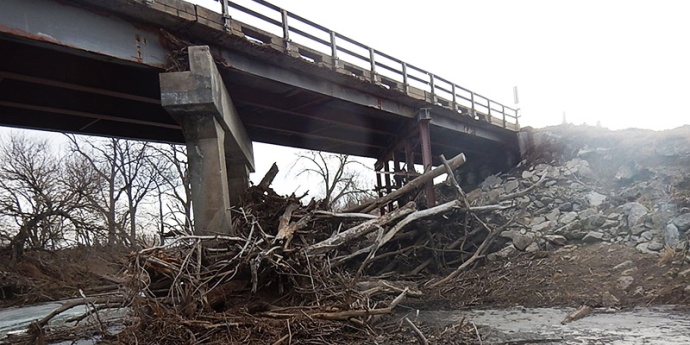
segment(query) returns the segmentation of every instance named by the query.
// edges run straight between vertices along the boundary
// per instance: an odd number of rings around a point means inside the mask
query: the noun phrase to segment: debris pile
[[[677,277],[690,277],[686,267],[690,221],[690,127],[662,134],[621,135],[597,128],[564,126],[535,132],[535,147],[513,171],[488,177],[475,189],[465,192],[452,173],[464,164],[464,154],[454,157],[435,169],[420,176],[403,187],[383,197],[338,213],[319,209],[319,203],[301,204],[299,196],[280,197],[269,186],[277,171],[273,168],[262,182],[246,191],[244,207],[233,210],[233,229],[218,231],[224,235],[184,235],[164,245],[143,249],[131,255],[125,277],[127,283],[119,299],[83,298],[91,313],[126,303],[132,316],[120,333],[106,337],[116,342],[148,344],[211,343],[329,344],[334,343],[467,343],[481,341],[481,334],[471,322],[463,322],[439,331],[414,317],[414,306],[440,300],[445,293],[462,294],[462,289],[482,295],[492,295],[482,286],[507,279],[495,272],[509,266],[499,263],[524,253],[542,254],[551,249],[563,248],[557,259],[578,257],[565,252],[577,247],[572,244],[596,243],[595,253],[605,244],[612,244],[610,250],[628,245],[643,253],[662,253],[677,269]],[[422,185],[446,173],[448,179],[436,188],[439,205],[427,208],[413,201],[405,203],[399,200],[418,200]],[[544,260],[524,262],[516,259],[513,269],[520,265],[545,272],[538,280],[547,283],[565,274],[543,266]],[[469,277],[467,271],[488,258],[492,279]],[[594,272],[590,267],[589,272],[598,276],[572,279],[591,286],[608,272]],[[548,302],[570,293],[570,286],[553,285],[554,294]],[[34,334],[42,334],[45,319],[33,327]],[[391,212],[379,215],[375,210],[393,205]],[[631,284],[622,275],[619,284]],[[518,299],[506,299],[511,306]],[[510,285],[505,294],[513,296]]]
[[[546,180],[545,175],[523,190],[501,195],[493,204],[475,195],[466,195],[452,178],[448,182],[456,187],[456,198],[431,208],[421,209],[412,201],[380,216],[361,212],[334,213],[316,209],[313,203],[304,208],[295,197],[279,197],[263,183],[249,189],[244,207],[235,211],[233,231],[227,235],[200,236],[194,235],[180,237],[165,245],[143,249],[132,257],[128,273],[131,279],[128,288],[134,322],[117,336],[120,341],[126,343],[280,343],[305,342],[317,344],[370,342],[388,337],[393,333],[402,332],[424,344],[428,337],[450,337],[469,341],[479,335],[469,322],[440,332],[424,334],[411,318],[395,320],[392,314],[396,307],[412,299],[424,298],[424,290],[445,284],[488,253],[493,241],[513,223],[499,212],[513,207],[513,199],[526,195]],[[433,171],[419,177],[411,187],[399,189],[398,194],[415,193],[424,182],[464,164],[464,155],[459,155]],[[389,196],[359,207],[372,210],[393,201]],[[447,272],[449,267],[454,269],[445,277],[428,280],[430,272]]]

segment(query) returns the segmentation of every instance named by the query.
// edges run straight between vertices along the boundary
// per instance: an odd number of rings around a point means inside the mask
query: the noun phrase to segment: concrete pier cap
[[[249,173],[254,171],[254,161],[252,143],[241,121],[219,73],[208,46],[193,46],[188,48],[190,71],[182,72],[168,72],[160,74],[161,102],[164,109],[182,126],[187,147],[192,188],[192,202],[194,214],[195,230],[198,234],[232,233],[230,207],[241,204],[241,195],[248,186]]]

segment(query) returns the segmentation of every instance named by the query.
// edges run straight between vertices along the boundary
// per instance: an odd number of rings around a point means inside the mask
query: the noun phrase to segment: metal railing
[[[243,15],[264,25],[247,24],[281,37],[287,47],[294,43],[330,57],[333,66],[342,68],[355,76],[363,77],[367,76],[369,80],[389,89],[396,89],[408,95],[416,94],[433,104],[449,108],[463,115],[485,120],[497,125],[507,128],[508,124],[518,126],[519,117],[518,110],[495,101],[456,84],[444,78],[377,50],[277,6],[263,0],[251,0],[261,8],[252,9],[228,0],[214,0],[221,3],[221,10],[226,30],[230,30],[233,15]],[[307,51],[299,50],[301,57],[314,62],[318,61],[319,57]]]

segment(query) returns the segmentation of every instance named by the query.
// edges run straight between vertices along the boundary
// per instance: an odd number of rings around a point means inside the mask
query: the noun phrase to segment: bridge
[[[254,164],[252,141],[375,158],[379,192],[390,191],[414,177],[413,164],[422,164],[425,170],[438,163],[440,153],[450,157],[463,151],[469,162],[464,178],[470,181],[512,166],[518,157],[518,111],[436,75],[262,0],[255,0],[250,7],[224,0],[218,1],[218,12],[180,0],[1,0],[0,13],[0,125],[93,135],[118,137],[187,144],[198,230],[209,230],[229,221],[228,207],[239,202],[239,191],[246,187]],[[427,192],[427,202],[434,204],[433,192]]]

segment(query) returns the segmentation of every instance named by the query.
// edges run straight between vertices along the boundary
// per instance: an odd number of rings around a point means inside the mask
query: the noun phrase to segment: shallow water
[[[21,332],[27,329],[32,322],[44,317],[68,301],[58,301],[16,308],[10,308],[0,309],[0,343],[6,340],[7,335],[16,332]],[[70,318],[76,316],[81,315],[86,311],[85,306],[77,306],[64,312],[50,321],[49,326],[58,327],[67,325],[70,326],[75,323],[67,324],[64,322]],[[98,313],[102,321],[114,320],[124,317],[125,310],[105,310]],[[75,342],[69,341],[56,343],[53,345],[71,344],[80,345],[93,344],[97,341],[94,339],[84,339]],[[81,323],[93,321],[88,318]]]
[[[464,317],[479,327],[485,335],[485,344],[530,344],[534,343],[545,344],[690,344],[690,312],[674,310],[674,306],[659,306],[646,308],[641,307],[624,311],[598,310],[586,317],[564,325],[560,322],[575,309],[561,308],[516,308],[466,311],[424,311],[419,313],[419,319],[432,323],[440,327],[459,323]]]
[[[564,325],[560,323],[574,308],[524,308],[520,307],[466,311],[421,311],[407,316],[414,320],[422,321],[441,328],[459,323],[463,318],[474,323],[484,335],[484,344],[675,344],[690,344],[690,312],[675,310],[673,306],[644,307],[624,311],[598,310],[582,319]],[[43,317],[61,305],[62,301],[18,308],[0,309],[0,341],[4,340],[9,332],[24,330],[33,321]],[[84,312],[84,306],[73,308],[54,320],[51,325],[64,324],[64,320]],[[103,315],[107,318],[123,317],[123,310],[118,314]],[[79,344],[93,344],[95,340],[82,340]]]

